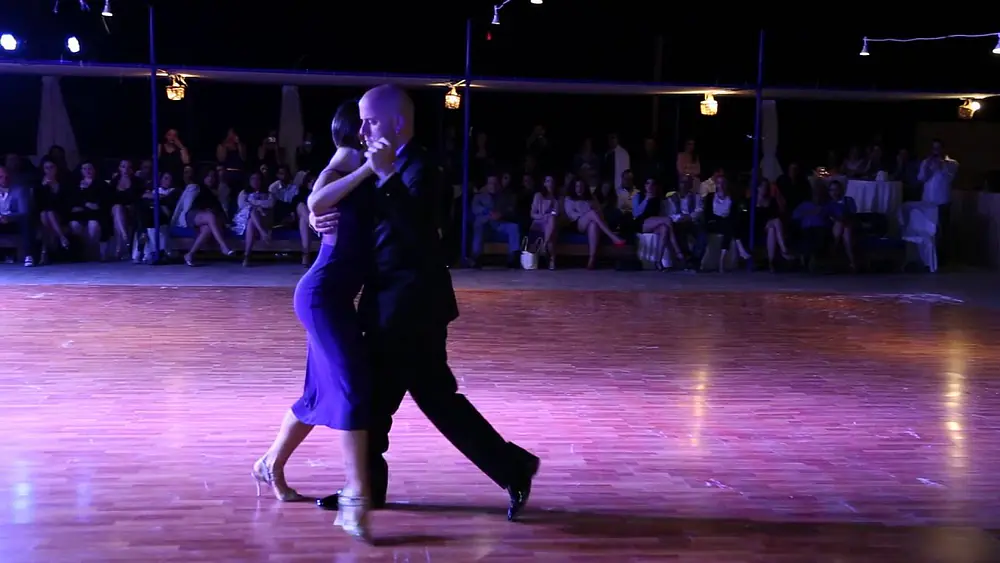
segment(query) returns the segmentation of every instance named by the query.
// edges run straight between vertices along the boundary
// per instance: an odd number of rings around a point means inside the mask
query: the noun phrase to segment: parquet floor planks
[[[448,445],[407,399],[396,421],[391,452],[390,509],[375,515],[378,547],[356,546],[332,527],[333,515],[311,507],[255,498],[249,465],[270,443],[281,415],[301,389],[304,338],[290,307],[291,288],[209,288],[10,286],[0,289],[0,559],[3,563],[149,561],[221,562],[490,561],[886,562],[890,561],[983,562],[998,560],[1000,509],[1000,349],[995,345],[1000,319],[972,307],[817,294],[647,293],[565,291],[461,291],[462,318],[453,325],[450,354],[462,388],[503,434],[544,458],[523,524],[504,521],[505,495]],[[331,433],[316,431],[286,469],[290,483],[305,494],[324,495],[337,489],[342,477]]]

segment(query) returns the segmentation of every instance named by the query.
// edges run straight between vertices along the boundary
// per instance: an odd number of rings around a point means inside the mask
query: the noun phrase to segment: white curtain
[[[69,169],[74,170],[79,163],[79,154],[74,133],[62,95],[59,77],[45,76],[42,79],[42,92],[36,148],[38,159],[46,155],[52,145],[58,145],[64,148]]]
[[[771,181],[775,181],[782,173],[782,168],[777,158],[778,138],[778,118],[775,100],[762,100],[761,120],[762,152],[761,168],[764,177]]]
[[[285,151],[285,161],[294,171],[296,152],[303,142],[304,134],[304,129],[299,92],[296,86],[284,85],[282,89],[281,112],[280,110],[278,144]]]

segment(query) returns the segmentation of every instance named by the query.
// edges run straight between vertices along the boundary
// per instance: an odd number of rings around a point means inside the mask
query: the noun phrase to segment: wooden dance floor
[[[290,307],[292,288],[56,286],[0,287],[0,428],[0,562],[119,562],[577,561],[800,562],[986,562],[999,560],[1000,494],[1000,318],[974,306],[833,295],[552,291],[461,291],[462,318],[453,325],[450,353],[461,387],[506,437],[538,453],[544,462],[522,523],[504,521],[506,496],[455,451],[406,399],[393,430],[389,510],[374,514],[377,547],[352,543],[333,527],[333,515],[308,504],[284,504],[254,494],[250,463],[270,444],[282,414],[300,391],[305,339]],[[316,430],[286,468],[289,482],[304,494],[325,495],[343,482],[332,432]]]

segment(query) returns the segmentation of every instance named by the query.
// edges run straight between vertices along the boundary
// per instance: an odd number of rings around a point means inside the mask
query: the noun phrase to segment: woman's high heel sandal
[[[281,470],[275,471],[267,465],[264,458],[260,458],[254,464],[250,475],[254,478],[258,497],[261,495],[261,484],[270,487],[276,499],[283,502],[301,502],[309,500],[298,493],[293,489],[286,486],[283,488],[276,484],[276,477],[282,477]]]
[[[346,533],[355,538],[370,544],[373,542],[369,527],[369,518],[370,502],[367,497],[354,497],[341,494],[338,498],[338,513],[334,524],[343,529]]]

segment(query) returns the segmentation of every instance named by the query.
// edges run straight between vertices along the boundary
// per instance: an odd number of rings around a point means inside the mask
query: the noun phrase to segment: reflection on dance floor
[[[553,561],[877,561],[995,562],[998,557],[1000,437],[1000,353],[996,315],[964,305],[893,301],[889,298],[794,294],[461,291],[462,318],[452,327],[451,358],[464,390],[505,436],[540,454],[544,459],[523,524],[504,521],[505,495],[456,452],[407,400],[393,429],[389,510],[374,515],[377,548],[352,544],[332,527],[332,515],[307,504],[284,504],[255,496],[249,465],[268,445],[281,415],[301,389],[304,338],[291,309],[291,288],[27,287],[2,287],[0,371],[0,554],[3,563],[141,561],[513,561],[535,556]],[[286,475],[301,493],[323,495],[338,489],[341,478],[333,435],[317,430],[291,461]]]

